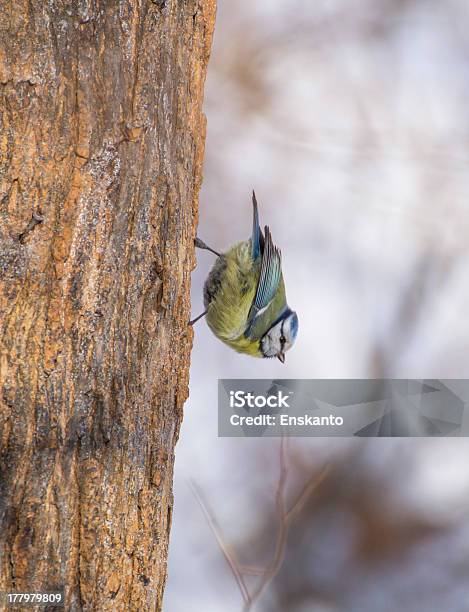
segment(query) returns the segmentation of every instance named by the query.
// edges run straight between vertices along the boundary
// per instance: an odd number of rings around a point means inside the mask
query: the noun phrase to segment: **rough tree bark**
[[[65,588],[67,610],[161,610],[171,518],[173,461],[183,405],[188,393],[188,373],[192,334],[187,324],[190,313],[189,293],[205,131],[201,102],[214,22],[215,0],[13,0],[0,6],[0,272],[1,276],[0,431],[0,591],[38,591]]]

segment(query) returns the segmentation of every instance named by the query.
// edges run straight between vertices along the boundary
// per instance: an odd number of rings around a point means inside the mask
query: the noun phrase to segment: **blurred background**
[[[346,378],[350,377],[459,378],[469,377],[469,292],[468,275],[469,189],[469,3],[465,0],[307,0],[238,2],[219,0],[217,24],[206,89],[205,109],[208,123],[204,179],[200,202],[199,236],[217,250],[250,236],[252,187],[256,188],[262,224],[269,224],[282,253],[289,304],[300,314],[299,339],[283,365],[276,360],[257,360],[236,354],[214,338],[203,320],[196,325],[192,358],[190,395],[176,452],[175,502],[165,603],[166,612],[241,612],[243,588],[256,597],[250,609],[262,612],[432,612],[469,610],[469,440],[457,439],[289,439],[282,450],[279,439],[218,439],[217,434],[217,378]],[[203,312],[202,286],[214,259],[210,253],[198,251],[198,265],[193,274],[193,317]],[[278,517],[279,500],[294,510],[287,524]],[[235,575],[241,565],[251,567],[240,588]],[[233,573],[221,551],[216,535],[237,569]],[[202,509],[189,482],[193,481],[203,500]],[[317,486],[314,480],[326,464],[328,468]],[[275,561],[274,572],[262,574]]]

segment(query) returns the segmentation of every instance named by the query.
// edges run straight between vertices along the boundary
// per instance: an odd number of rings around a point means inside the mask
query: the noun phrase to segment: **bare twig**
[[[282,437],[280,452],[280,472],[276,496],[279,521],[279,529],[273,559],[262,575],[262,579],[256,589],[251,595],[249,600],[245,605],[244,612],[248,612],[256,601],[260,598],[267,587],[280,570],[284,559],[289,527],[294,517],[302,508],[304,504],[314,491],[324,479],[329,469],[328,467],[324,468],[319,474],[314,473],[288,511],[285,510],[285,489],[287,473],[284,438]]]
[[[318,473],[313,474],[294,503],[288,511],[285,517],[286,521],[290,522],[294,517],[302,508],[311,495],[323,481],[330,471],[330,466],[326,466]]]
[[[245,602],[249,601],[249,594],[243,577],[236,559],[235,553],[230,548],[224,540],[218,526],[215,518],[208,505],[203,499],[194,481],[190,479],[189,484],[194,495],[201,508],[209,526],[211,529],[216,539],[218,545],[228,564],[238,586]]]
[[[191,488],[214,535],[219,547],[229,566],[243,598],[244,605],[243,611],[248,612],[259,599],[267,587],[279,571],[283,563],[290,524],[312,494],[324,479],[329,471],[327,466],[318,473],[314,473],[304,487],[294,502],[287,510],[286,501],[286,489],[288,474],[288,469],[286,451],[286,438],[282,436],[280,445],[279,460],[280,467],[275,499],[279,525],[274,552],[271,562],[263,568],[241,565],[238,560],[236,554],[225,541],[213,513],[203,498],[194,482],[190,481]],[[244,575],[256,576],[260,578],[259,583],[251,594],[244,579]]]

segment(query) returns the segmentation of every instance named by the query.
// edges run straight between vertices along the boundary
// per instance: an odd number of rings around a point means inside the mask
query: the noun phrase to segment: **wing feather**
[[[251,324],[256,315],[267,307],[275,296],[278,289],[282,274],[281,265],[281,252],[273,243],[271,234],[268,226],[265,226],[265,235],[264,248],[262,256],[261,269],[258,283],[254,300],[249,313],[248,319]]]
[[[251,256],[253,261],[256,261],[261,254],[264,242],[264,239],[260,228],[259,221],[258,207],[256,197],[254,189],[252,193],[253,213],[253,222],[251,242]]]

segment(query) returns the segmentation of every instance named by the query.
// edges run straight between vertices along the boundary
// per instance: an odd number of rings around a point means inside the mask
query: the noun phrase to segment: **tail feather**
[[[261,255],[264,239],[260,227],[259,222],[259,218],[257,201],[254,189],[252,193],[253,213],[253,222],[251,242],[251,251],[252,259],[255,260]]]

